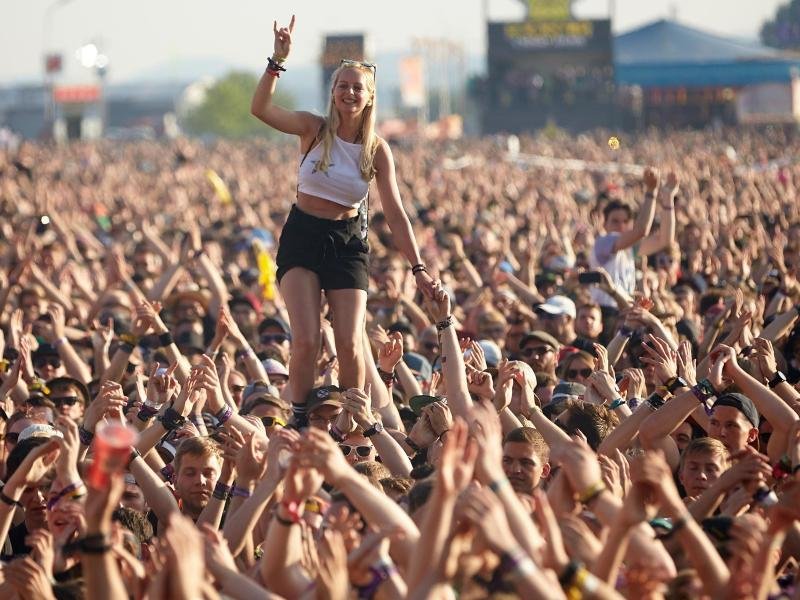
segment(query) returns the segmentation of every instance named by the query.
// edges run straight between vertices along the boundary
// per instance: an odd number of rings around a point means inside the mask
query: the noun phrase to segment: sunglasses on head
[[[536,347],[527,347],[521,351],[522,355],[526,357],[541,356],[554,350],[548,346],[538,346]]]
[[[269,428],[275,426],[285,427],[288,423],[279,417],[269,416],[265,416],[260,418],[265,428]]]
[[[260,341],[264,344],[268,344],[273,342],[281,344],[289,340],[288,336],[284,334],[265,334],[260,336]]]
[[[340,67],[345,66],[349,67],[351,66],[367,68],[373,70],[373,76],[376,76],[376,64],[367,62],[353,60],[351,59],[342,59],[340,63]]]
[[[43,357],[35,359],[33,363],[35,368],[42,368],[48,366],[56,369],[61,367],[62,363],[60,357]]]
[[[50,399],[57,407],[62,406],[72,406],[76,404],[80,399],[76,396],[66,396],[64,397],[51,397]]]
[[[372,450],[372,446],[364,445],[355,446],[351,446],[346,444],[339,444],[342,451],[345,456],[349,456],[354,449],[356,454],[361,457],[368,457]]]
[[[575,378],[579,376],[584,378],[588,378],[593,372],[591,368],[585,368],[583,369],[570,369],[566,371],[566,378],[569,379]]]

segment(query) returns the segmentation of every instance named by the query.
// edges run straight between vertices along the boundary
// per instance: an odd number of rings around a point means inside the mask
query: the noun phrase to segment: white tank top
[[[322,153],[322,142],[318,143],[308,154],[306,158],[299,167],[298,176],[298,192],[326,199],[343,206],[353,208],[358,207],[367,196],[370,184],[362,179],[360,168],[360,157],[362,145],[349,143],[334,135],[327,172],[320,171],[318,167]]]

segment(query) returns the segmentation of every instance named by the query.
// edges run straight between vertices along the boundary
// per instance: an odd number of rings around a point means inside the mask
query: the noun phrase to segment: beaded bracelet
[[[452,315],[448,315],[444,320],[437,323],[436,326],[438,331],[443,331],[449,327],[453,324],[453,319]]]
[[[392,384],[394,377],[394,373],[392,372],[385,371],[378,367],[378,373],[382,381],[387,385]]]
[[[411,270],[413,275],[415,275],[421,272],[427,272],[427,270],[426,266],[422,263],[418,263],[414,265],[413,265]]]

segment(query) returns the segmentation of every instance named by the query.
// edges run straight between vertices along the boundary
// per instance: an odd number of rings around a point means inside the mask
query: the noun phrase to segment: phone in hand
[[[603,282],[603,277],[601,273],[596,271],[586,271],[578,274],[578,280],[579,284],[585,285],[594,284],[599,284]]]

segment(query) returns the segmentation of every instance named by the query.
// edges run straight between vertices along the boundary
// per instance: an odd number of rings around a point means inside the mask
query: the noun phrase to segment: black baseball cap
[[[758,428],[760,419],[759,414],[755,406],[751,400],[745,396],[739,393],[729,393],[721,396],[713,403],[713,408],[720,406],[729,406],[737,409],[747,418],[754,428]]]

